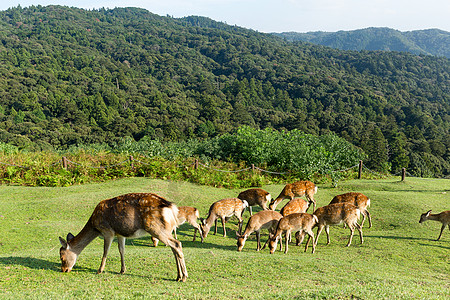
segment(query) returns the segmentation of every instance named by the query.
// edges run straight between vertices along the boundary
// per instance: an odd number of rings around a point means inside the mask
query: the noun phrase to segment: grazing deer
[[[298,181],[291,184],[287,184],[277,198],[272,200],[269,206],[269,209],[275,210],[278,203],[285,199],[290,199],[291,201],[295,197],[299,197],[306,196],[309,203],[313,203],[313,210],[315,210],[316,203],[313,196],[317,191],[317,186],[313,182],[309,181]]]
[[[360,225],[362,227],[364,222],[366,218],[367,217],[369,221],[369,228],[373,227],[372,226],[372,223],[369,211],[367,209],[370,205],[370,200],[368,197],[361,193],[353,192],[348,192],[350,193],[346,193],[339,195],[335,196],[329,204],[342,203],[350,203],[356,206],[361,212],[363,216],[363,219]]]
[[[347,242],[347,247],[351,245],[351,243],[355,228],[359,230],[361,244],[363,243],[363,239],[362,228],[357,222],[359,219],[360,214],[360,210],[354,205],[350,203],[337,203],[318,208],[314,213],[318,218],[318,224],[317,222],[318,229],[315,243],[317,246],[318,239],[322,230],[325,226],[325,231],[327,235],[327,245],[330,244],[329,227],[331,225],[338,225],[344,222],[348,226],[351,232],[348,243]],[[310,240],[309,237],[307,244],[307,246]]]
[[[177,281],[186,281],[188,276],[183,255],[181,242],[173,238],[171,234],[173,229],[177,224],[177,217],[178,209],[176,205],[157,195],[152,193],[130,193],[106,200],[101,201],[96,207],[88,221],[82,230],[74,237],[70,232],[65,239],[58,237],[62,246],[60,249],[60,258],[62,263],[61,270],[64,272],[70,272],[75,264],[78,257],[85,247],[97,237],[101,235],[104,239],[104,247],[102,261],[97,273],[101,273],[104,271],[107,255],[115,235],[118,240],[118,246],[121,259],[121,269],[120,273],[124,273],[126,269],[124,261],[125,238],[136,238],[144,234],[148,233],[170,246],[175,257],[178,271]]]
[[[243,248],[247,239],[251,233],[256,232],[257,242],[257,247],[256,251],[261,251],[260,234],[260,229],[268,229],[269,231],[274,230],[278,221],[282,218],[281,214],[275,211],[269,210],[263,210],[251,216],[242,235],[237,234],[237,251],[242,251]]]
[[[270,201],[271,197],[270,193],[262,189],[258,188],[253,188],[255,189],[249,189],[244,191],[239,194],[237,198],[247,201],[249,206],[248,209],[250,213],[251,216],[252,214],[252,206],[254,206],[258,205],[264,210],[268,210],[267,206],[267,202]]]
[[[297,232],[295,231],[300,231],[300,240],[296,242],[298,246],[304,240],[305,233],[308,234],[310,239],[312,238],[313,242],[312,253],[316,252],[315,251],[314,235],[312,229],[318,222],[317,216],[305,213],[294,213],[284,217],[279,221],[274,235],[271,235],[268,242],[269,244],[270,253],[273,254],[276,248],[278,240],[282,238],[282,233],[285,232],[285,253],[289,252],[288,251],[288,244],[291,239],[291,235],[292,231]],[[305,248],[306,253],[308,246],[308,242]]]
[[[186,221],[190,224],[195,228],[194,232],[193,241],[195,241],[197,232],[198,231],[200,232],[200,236],[203,243],[203,237],[201,233],[201,229],[199,223],[198,225],[197,220],[199,217],[199,212],[197,208],[186,206],[180,206],[182,207],[178,207],[178,222],[177,226],[179,226],[186,222]],[[152,240],[155,248],[158,244],[158,240],[154,237],[152,237]],[[173,230],[173,231],[175,238],[176,239],[177,239],[176,228],[175,226]]]
[[[441,231],[440,232],[439,236],[436,241],[439,241],[446,226],[448,225],[450,231],[450,210],[448,211],[444,211],[440,213],[436,214],[431,214],[431,210],[428,211],[428,212],[421,215],[419,223],[426,222],[424,221],[431,220],[438,221],[442,223]]]
[[[242,225],[242,213],[248,205],[247,201],[236,198],[226,198],[213,203],[210,207],[208,216],[206,220],[201,217],[201,234],[205,239],[211,228],[213,223],[215,224],[215,230],[214,234],[218,233],[217,232],[217,221],[219,217],[222,221],[223,231],[223,235],[225,238],[226,234],[225,224],[230,217],[235,216],[239,219],[239,233],[241,233]]]
[[[284,217],[293,213],[305,213],[307,210],[309,206],[309,202],[301,198],[295,198],[291,200],[281,209],[280,214]]]

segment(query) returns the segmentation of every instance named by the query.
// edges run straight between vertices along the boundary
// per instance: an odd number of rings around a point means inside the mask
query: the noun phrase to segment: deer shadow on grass
[[[201,239],[198,233],[195,241],[193,241],[193,235],[192,231],[188,230],[177,230],[178,240],[182,241],[182,248],[201,248],[206,249],[213,248],[227,250],[236,250],[237,238],[235,232],[227,231],[227,237],[222,237],[223,233],[217,232],[216,236],[227,240],[226,245],[219,244],[208,242],[208,237],[215,235],[213,233],[209,233],[207,238],[205,238],[202,244]],[[137,239],[126,239],[126,245],[133,246],[137,246],[150,247],[154,249],[152,240],[150,235]],[[158,247],[164,246],[164,244],[160,242],[158,245]]]
[[[16,265],[20,265],[30,269],[41,270],[56,270],[60,271],[61,270],[61,266],[60,264],[55,262],[37,258],[29,257],[0,257],[0,265],[9,266]]]
[[[37,258],[29,257],[0,257],[0,266],[4,266],[6,268],[9,266],[19,265],[29,269],[38,270],[49,270],[58,272],[62,274],[67,274],[61,272],[61,267],[60,263],[50,261]],[[84,267],[81,265],[75,265],[72,272],[89,273],[97,273],[97,269],[90,268]],[[111,274],[123,276],[130,276],[135,277],[148,278],[148,276],[133,274],[131,270],[124,274],[111,270],[103,272],[106,274]],[[169,281],[175,281],[177,280],[158,276],[154,276],[154,275],[150,278],[154,280]]]
[[[435,239],[431,238],[423,238],[407,236],[391,236],[371,235],[364,235],[364,237],[367,237],[385,239],[404,240],[428,242],[434,242],[434,244],[418,243],[422,246],[437,247],[445,249],[450,249],[450,247],[442,244],[445,241],[436,241]]]

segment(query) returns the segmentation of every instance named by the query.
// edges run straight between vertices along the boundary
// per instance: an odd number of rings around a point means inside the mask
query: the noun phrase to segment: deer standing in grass
[[[310,204],[313,203],[313,210],[315,210],[316,204],[314,198],[314,194],[317,193],[317,186],[313,182],[309,181],[298,181],[291,184],[287,184],[277,198],[272,200],[269,206],[269,209],[275,210],[278,203],[285,199],[290,199],[291,201],[295,197],[300,197],[305,196]]]
[[[359,219],[360,214],[360,210],[354,205],[350,203],[337,203],[318,208],[314,213],[318,219],[318,224],[317,222],[318,229],[315,242],[316,246],[321,232],[324,228],[327,235],[327,245],[330,244],[329,227],[331,225],[338,225],[344,223],[347,225],[351,232],[347,245],[347,247],[351,245],[351,243],[355,228],[359,231],[361,244],[363,243],[363,239],[362,228],[357,222]],[[309,245],[310,237],[307,242],[307,246]]]
[[[260,234],[260,230],[264,229],[268,229],[270,233],[270,231],[274,231],[278,222],[283,216],[278,212],[270,210],[263,210],[251,216],[242,235],[237,234],[237,251],[242,251],[246,241],[250,234],[254,232],[256,233],[257,241],[257,247],[256,251],[261,251]]]
[[[218,201],[214,203],[210,206],[208,217],[205,219],[201,218],[201,233],[204,239],[206,238],[214,222],[215,225],[215,230],[214,234],[218,233],[217,232],[217,220],[220,218],[222,222],[223,230],[223,235],[225,238],[226,234],[225,224],[230,217],[235,216],[239,219],[239,233],[241,233],[242,227],[242,214],[245,209],[248,205],[247,201],[236,198],[227,198]]]
[[[137,238],[147,233],[157,238],[167,245],[170,246],[175,257],[178,272],[177,281],[186,281],[188,276],[183,255],[181,242],[173,238],[171,233],[173,229],[178,223],[177,219],[178,209],[176,205],[157,195],[152,193],[130,193],[106,200],[101,201],[96,207],[88,221],[80,233],[75,236],[69,233],[66,239],[59,237],[60,242],[62,246],[60,249],[60,258],[62,263],[61,270],[64,272],[70,272],[75,264],[78,257],[85,247],[97,237],[101,235],[104,239],[104,247],[102,261],[97,273],[101,273],[104,271],[107,255],[115,236],[118,240],[118,246],[121,259],[121,269],[120,273],[124,273],[126,269],[124,261],[124,250],[126,238]]]
[[[251,216],[252,214],[252,206],[256,206],[256,205],[260,206],[263,210],[268,210],[267,204],[271,199],[271,194],[266,191],[262,189],[258,188],[252,188],[254,189],[249,189],[244,191],[239,194],[237,198],[247,201],[248,205],[249,205],[248,209],[250,213]]]
[[[201,233],[201,229],[199,223],[198,225],[197,220],[199,217],[199,212],[197,208],[186,206],[180,206],[182,207],[178,207],[178,212],[177,219],[178,217],[178,222],[177,226],[179,226],[186,222],[186,221],[190,224],[195,228],[194,232],[193,241],[195,241],[197,232],[198,231],[200,232],[200,236],[203,243],[203,237]],[[152,240],[155,248],[158,244],[158,240],[154,237],[152,237]],[[176,228],[175,226],[173,230],[173,231],[175,239],[177,239]]]
[[[428,211],[428,212],[421,215],[419,223],[426,222],[424,221],[431,220],[438,221],[442,223],[441,231],[440,232],[439,236],[436,241],[439,241],[446,226],[448,226],[450,231],[450,210],[448,211],[444,211],[440,213],[436,214],[431,214],[431,210]]]
[[[335,196],[329,204],[342,203],[350,203],[356,206],[360,211],[363,216],[363,219],[360,225],[362,227],[366,218],[367,217],[369,221],[369,228],[373,227],[372,226],[372,223],[370,214],[368,210],[367,209],[370,205],[370,199],[365,195],[361,193],[353,192],[348,192],[350,193],[346,193],[339,195]]]
[[[303,241],[305,234],[309,234],[309,239],[313,239],[312,253],[316,252],[315,251],[315,247],[314,234],[312,229],[318,222],[317,216],[305,213],[294,213],[288,215],[284,217],[279,221],[274,235],[271,235],[268,242],[269,244],[270,253],[273,254],[276,249],[278,240],[281,242],[282,233],[285,232],[285,250],[284,254],[288,252],[288,245],[291,238],[291,232],[299,232],[300,238],[299,242],[296,244],[299,244]],[[308,246],[308,242],[305,248],[306,253]]]

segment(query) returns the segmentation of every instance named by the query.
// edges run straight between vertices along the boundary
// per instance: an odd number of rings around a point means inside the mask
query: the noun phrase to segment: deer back
[[[340,203],[330,204],[326,206],[318,208],[314,213],[318,218],[319,223],[326,225],[336,225],[347,221],[351,223],[356,222],[359,218],[360,210],[354,205],[350,203],[344,203]]]
[[[295,198],[291,200],[280,210],[281,215],[286,216],[295,213],[304,213],[308,210],[309,202],[303,199],[299,198]]]
[[[253,206],[258,205],[262,207],[267,201],[271,199],[271,197],[270,193],[262,189],[258,188],[253,188],[255,189],[249,189],[244,191],[239,194],[237,198],[247,201],[249,206]]]
[[[178,207],[178,225],[180,225],[189,220],[196,222],[196,221],[199,217],[199,212],[197,208],[186,206],[180,206],[182,207]]]
[[[370,206],[370,199],[365,195],[361,193],[355,192],[348,192],[350,193],[345,193],[340,195],[336,195],[331,201],[329,204],[342,203],[346,202],[351,203],[358,207],[361,210],[363,210]]]
[[[178,224],[178,208],[172,203],[162,197],[152,193],[130,193],[113,198],[101,201],[95,208],[90,220],[94,228],[101,232],[106,231],[112,231],[119,235],[126,237],[133,236],[138,230],[150,230],[157,227],[159,231],[162,227],[170,231]]]

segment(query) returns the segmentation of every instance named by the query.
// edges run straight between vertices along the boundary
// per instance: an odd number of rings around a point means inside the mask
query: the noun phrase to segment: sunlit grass
[[[96,239],[83,251],[73,271],[69,273],[60,273],[58,236],[65,236],[69,231],[75,234],[79,232],[100,200],[130,192],[155,192],[180,205],[196,206],[205,217],[211,203],[223,198],[236,196],[240,190],[219,189],[186,183],[140,178],[129,178],[103,183],[61,188],[0,186],[0,298],[13,299],[23,298],[132,299],[138,298],[193,299],[267,298],[328,299],[449,299],[450,293],[450,231],[446,230],[439,242],[434,241],[439,234],[440,223],[429,221],[419,225],[420,214],[430,209],[437,212],[449,209],[450,185],[448,180],[409,179],[402,183],[397,179],[373,180],[356,180],[339,183],[338,188],[320,184],[316,199],[319,206],[326,205],[334,195],[348,191],[361,191],[372,199],[370,210],[374,226],[369,230],[367,221],[364,228],[365,243],[361,245],[356,234],[351,247],[345,247],[350,230],[337,226],[330,228],[331,244],[326,246],[326,234],[322,234],[315,254],[303,253],[304,247],[290,245],[288,254],[278,251],[270,256],[268,249],[256,253],[256,237],[252,235],[241,253],[236,251],[235,231],[238,223],[232,218],[227,224],[227,238],[222,237],[221,225],[218,235],[209,234],[204,243],[192,242],[193,228],[188,224],[182,225],[177,232],[182,243],[189,275],[186,283],[176,282],[176,267],[172,252],[163,245],[153,248],[149,237],[127,241],[126,254],[127,273],[120,276],[120,260],[115,242],[110,252],[104,274],[96,274],[102,254],[102,239]],[[263,187],[275,197],[282,190],[282,184]],[[268,238],[265,232],[262,236],[263,243]],[[249,219],[246,211],[244,223]],[[280,210],[286,200],[279,205]]]

